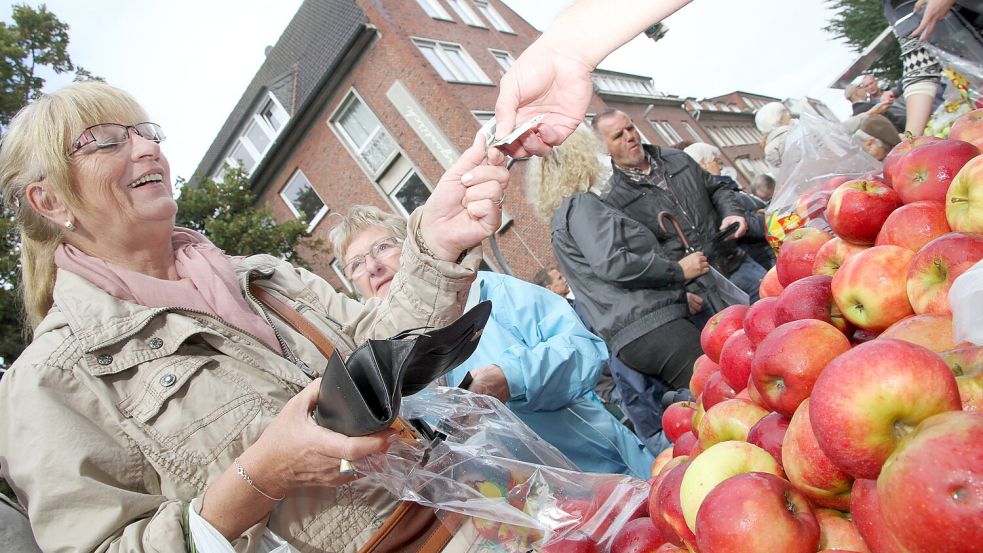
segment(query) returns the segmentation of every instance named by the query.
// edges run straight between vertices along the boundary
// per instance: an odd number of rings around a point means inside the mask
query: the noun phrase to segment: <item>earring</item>
[[[73,222],[69,219],[68,221],[67,219],[64,225],[65,229],[71,232],[76,230],[76,227]]]

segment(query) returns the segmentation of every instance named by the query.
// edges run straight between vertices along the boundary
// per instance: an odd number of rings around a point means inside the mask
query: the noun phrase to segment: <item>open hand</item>
[[[507,380],[502,369],[498,365],[491,364],[472,371],[473,382],[468,388],[469,391],[494,397],[505,404],[510,398],[510,394]]]

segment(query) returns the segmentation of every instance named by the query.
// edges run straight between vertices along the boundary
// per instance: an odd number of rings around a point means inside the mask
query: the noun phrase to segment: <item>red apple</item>
[[[889,531],[884,523],[877,491],[877,484],[875,480],[863,479],[854,480],[851,496],[851,506],[850,510],[853,521],[864,542],[873,553],[916,553],[903,547],[895,536]]]
[[[719,371],[712,374],[708,379],[703,393],[701,396],[702,400],[701,402],[703,410],[707,410],[715,405],[725,400],[732,399],[736,396],[736,392],[728,385],[722,374]],[[699,428],[699,421],[694,419],[694,428]]]
[[[946,215],[948,223],[953,231],[983,234],[983,156],[978,156],[967,163],[953,180],[945,197]]]
[[[705,354],[698,357],[694,364],[693,373],[689,385],[690,390],[695,396],[699,396],[703,391],[707,380],[711,374],[719,370],[719,365],[715,362],[711,360]]]
[[[767,409],[770,409],[767,405],[760,392],[754,383],[753,374],[749,379],[747,387],[744,389],[748,392],[748,396],[751,401],[756,404]]]
[[[676,458],[682,456],[688,456],[693,447],[699,443],[699,441],[695,434],[691,431],[682,434],[675,442],[673,448],[673,457]]]
[[[901,206],[890,214],[876,237],[875,245],[895,245],[918,252],[926,243],[951,231],[945,214],[945,206],[942,202],[934,201],[920,201]]]
[[[949,139],[958,140],[970,143],[979,148],[983,148],[983,109],[977,109],[961,116],[953,122],[950,128]]]
[[[603,553],[594,540],[582,533],[574,531],[557,540],[552,541],[539,550],[543,553]]]
[[[710,360],[716,363],[720,363],[720,353],[726,340],[735,332],[740,329],[748,306],[739,304],[725,308],[711,317],[701,332],[701,346],[704,352]]]
[[[775,310],[778,299],[775,297],[767,297],[759,300],[752,305],[746,313],[743,323],[743,327],[746,335],[754,347],[755,347],[777,326],[775,322]]]
[[[804,221],[808,221],[822,217],[832,194],[830,190],[818,189],[806,192],[799,197],[796,204],[796,214]]]
[[[780,284],[784,287],[797,280],[811,275],[816,255],[822,245],[833,238],[829,234],[817,228],[805,227],[795,230],[786,237],[779,251],[776,263],[776,271]]]
[[[740,392],[746,388],[750,372],[751,360],[753,359],[755,347],[744,330],[738,330],[729,337],[722,348],[720,358],[720,371],[724,379],[736,392]]]
[[[976,371],[956,377],[957,385],[960,395],[963,410],[967,412],[973,412],[983,415],[983,369],[977,369]]]
[[[874,180],[855,180],[843,184],[831,195],[826,214],[826,219],[834,233],[844,240],[861,245],[873,245],[878,233],[890,214],[902,204],[897,192],[885,183]]]
[[[698,432],[699,424],[705,412],[704,401],[704,396],[702,395],[696,398],[696,407],[693,413],[691,424],[691,432],[696,436],[698,436]],[[718,379],[716,377],[713,382],[715,387],[717,386]],[[715,375],[720,373],[714,373]]]
[[[950,315],[936,314],[925,314],[923,315],[914,315],[897,322],[880,334],[879,338],[891,338],[901,340],[922,346],[934,352],[942,352],[954,349],[965,344],[957,343],[953,335],[952,319]]]
[[[768,408],[790,418],[803,400],[809,397],[817,378],[831,360],[850,349],[851,345],[843,333],[827,323],[812,319],[789,322],[776,328],[758,347],[752,365],[752,379]]]
[[[896,448],[899,441],[923,420],[938,413],[961,408],[958,389],[952,372],[938,355],[920,346],[893,339],[878,339],[857,346],[832,361],[819,376],[812,391],[810,414],[813,430],[822,449],[837,466],[855,478],[876,478],[884,462]]]
[[[782,464],[782,446],[790,421],[790,419],[778,413],[772,412],[760,420],[749,430],[746,441],[763,449],[773,456],[780,465]]]
[[[651,553],[668,541],[649,517],[642,517],[630,521],[621,528],[615,535],[610,548],[610,553]]]
[[[777,271],[777,267],[773,266],[766,273],[759,286],[759,297],[762,298],[774,297],[780,294],[783,288],[778,279]]]
[[[848,242],[838,237],[836,237],[822,245],[816,255],[812,271],[812,275],[822,275],[833,276],[839,268],[844,262],[855,254],[868,248],[865,246]]]
[[[871,553],[866,545],[853,522],[850,514],[831,509],[816,509],[815,514],[820,527],[820,544],[821,550],[838,551],[852,551],[860,553]]]
[[[704,451],[691,462],[684,475],[680,489],[680,500],[687,527],[698,533],[696,526],[697,513],[707,494],[717,485],[730,477],[749,472],[763,472],[781,477],[781,468],[771,455],[762,449],[749,443],[736,441],[726,441],[714,445]]]
[[[946,140],[925,145],[909,152],[901,162],[896,175],[891,182],[904,204],[925,200],[943,201],[954,177],[967,162],[982,153],[977,147],[969,143],[957,140]]]
[[[847,336],[852,336],[854,329],[853,324],[846,320],[833,299],[831,285],[832,277],[825,275],[813,275],[796,281],[789,285],[779,297],[775,312],[775,323],[779,326],[791,321],[807,319],[815,319],[831,324]]]
[[[927,243],[913,258],[908,269],[906,287],[910,303],[915,313],[934,313],[947,314],[951,313],[948,294],[954,280],[983,258],[983,235],[953,232],[941,236]]]
[[[696,519],[697,544],[700,551],[719,553],[777,552],[788,553],[815,553],[820,541],[820,529],[813,510],[808,501],[784,480],[771,474],[759,473],[749,473],[735,476],[718,484],[705,498]]]
[[[683,478],[691,462],[687,461],[666,474],[655,493],[654,497],[650,494],[649,510],[654,522],[668,541],[678,546],[682,546],[686,543],[695,544],[695,536],[686,524],[680,501],[680,489]]]
[[[900,163],[907,154],[914,149],[930,143],[940,142],[942,139],[934,137],[924,136],[916,136],[918,137],[907,138],[903,140],[891,150],[885,158],[883,163],[884,181],[887,184],[893,186],[894,177],[900,167]]]
[[[673,447],[667,447],[658,454],[654,460],[650,468],[650,477],[656,477],[662,473],[664,467],[673,459]],[[687,421],[688,426],[689,421]]]
[[[805,399],[791,419],[782,447],[783,465],[788,479],[797,489],[818,506],[841,510],[849,510],[850,494],[853,479],[837,467],[821,449],[813,432],[809,412],[809,400]]]
[[[954,349],[940,354],[944,361],[950,368],[955,375],[964,411],[971,411],[983,413],[983,347],[975,346],[968,346]]]
[[[669,441],[674,442],[684,433],[691,430],[691,421],[696,404],[692,402],[677,402],[667,407],[663,413],[662,420],[662,426],[665,434]]]
[[[689,549],[682,548],[670,543],[666,543],[655,550],[655,553],[689,553]]]
[[[905,438],[891,457],[885,462],[877,483],[883,519],[890,532],[902,543],[915,550],[942,553],[967,553],[979,551],[983,542],[983,415],[954,411],[933,416],[922,421],[915,431]]]
[[[871,330],[880,331],[907,316],[913,314],[906,288],[907,270],[914,253],[904,248],[889,245],[870,248],[855,255],[845,262],[833,277],[832,290],[834,299],[846,319],[859,327]]]
[[[838,175],[830,178],[820,186],[822,190],[830,191],[830,192],[834,191],[841,185],[852,180],[855,180],[855,177],[848,176],[844,175]]]
[[[740,399],[731,399],[719,403],[708,409],[700,423],[698,435],[701,449],[706,450],[713,445],[728,440],[746,441],[748,432],[756,423],[768,414],[767,410],[749,401]]]

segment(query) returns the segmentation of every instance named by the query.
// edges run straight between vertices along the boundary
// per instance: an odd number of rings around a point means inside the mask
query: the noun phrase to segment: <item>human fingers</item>
[[[491,183],[496,183],[503,188],[506,187],[510,177],[509,171],[503,166],[481,165],[469,171],[463,175],[461,180],[463,185],[468,188]]]
[[[742,218],[738,221],[739,225],[736,230],[732,235],[732,239],[737,239],[743,236],[747,231],[747,223],[745,219]]]
[[[490,200],[497,205],[501,205],[506,193],[505,187],[496,181],[489,181],[468,188],[465,192],[462,202],[462,207],[467,207],[469,203],[485,200]]]
[[[486,158],[487,152],[485,135],[479,132],[476,136],[471,147],[468,148],[452,165],[447,171],[446,175],[460,177],[471,171],[480,165]]]
[[[927,0],[917,0],[913,8],[913,13],[917,13],[922,10],[927,2]]]

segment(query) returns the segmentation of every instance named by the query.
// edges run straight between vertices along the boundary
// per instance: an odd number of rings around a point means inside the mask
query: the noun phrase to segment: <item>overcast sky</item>
[[[302,1],[298,0],[45,0],[47,8],[70,26],[70,54],[74,62],[135,95],[169,137],[164,147],[172,166],[172,175],[189,178],[214,137],[264,59],[264,47],[274,44]],[[641,36],[610,56],[600,67],[653,77],[656,88],[668,94],[701,98],[741,90],[783,98],[808,95],[821,99],[842,118],[849,115],[849,105],[840,92],[826,88],[854,59],[853,53],[822,30],[831,14],[822,0],[697,0],[665,21],[670,31],[658,44]],[[570,1],[564,0],[503,0],[539,29],[545,28]],[[48,79],[47,91],[70,83],[70,78],[56,76]],[[1,19],[10,22],[10,5],[0,6]],[[41,2],[26,0],[33,7]]]

